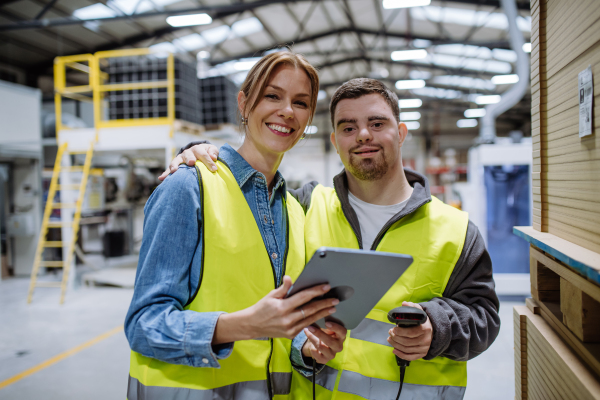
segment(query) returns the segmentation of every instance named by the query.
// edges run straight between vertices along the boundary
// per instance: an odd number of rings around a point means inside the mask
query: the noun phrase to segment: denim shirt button
[[[277,259],[277,253],[273,252],[275,253],[271,253],[273,254],[271,255],[273,259]]]
[[[210,361],[206,358],[202,358],[202,362],[205,364],[208,364],[209,362]]]

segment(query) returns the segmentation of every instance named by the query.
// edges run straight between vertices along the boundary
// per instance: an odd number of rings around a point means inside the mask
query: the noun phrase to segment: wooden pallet
[[[600,399],[600,382],[590,371],[585,364],[581,362],[569,347],[543,318],[535,314],[527,306],[518,306],[513,308],[515,335],[515,364],[516,378],[515,398],[519,400],[530,399],[542,400],[551,399],[570,399],[575,400]]]
[[[175,120],[173,124],[175,130],[178,131],[192,134],[196,135],[200,135],[206,131],[204,126],[187,121],[181,120]]]
[[[532,246],[530,250],[530,258],[531,288],[533,299],[527,301],[534,312],[538,308],[540,314],[546,321],[600,378],[600,286],[586,279],[561,262],[537,248]]]

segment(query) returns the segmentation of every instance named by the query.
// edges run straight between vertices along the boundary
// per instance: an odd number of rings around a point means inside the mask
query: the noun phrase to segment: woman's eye
[[[265,97],[273,99],[277,99],[278,98],[277,95],[273,94],[267,94]]]
[[[301,101],[296,103],[303,107],[308,107],[307,103]]]

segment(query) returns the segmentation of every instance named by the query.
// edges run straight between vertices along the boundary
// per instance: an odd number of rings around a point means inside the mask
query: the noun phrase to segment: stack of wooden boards
[[[600,254],[600,149],[600,138],[597,133],[579,138],[579,103],[578,74],[591,65],[594,81],[594,110],[592,118],[593,131],[598,129],[600,104],[596,99],[600,96],[600,7],[597,0],[531,0],[532,30],[531,75],[532,109],[533,170],[533,227],[540,232],[548,232]]]
[[[600,92],[600,3],[596,0],[531,0],[532,28],[531,76],[533,156],[533,227],[515,227],[515,233],[530,242],[530,270],[532,298],[527,300],[527,307],[514,307],[516,399],[600,399],[600,140],[597,136],[599,102],[593,101],[592,135],[579,138],[579,73],[590,66],[595,79],[594,91],[596,98]]]

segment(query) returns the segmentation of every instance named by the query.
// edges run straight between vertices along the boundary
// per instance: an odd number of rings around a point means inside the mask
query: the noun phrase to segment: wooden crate
[[[532,41],[531,64],[533,167],[533,227],[540,232],[548,232],[600,254],[600,189],[600,139],[597,134],[600,123],[600,102],[596,99],[600,94],[600,7],[597,0],[533,0],[531,4],[532,22]],[[595,132],[590,136],[578,138],[578,74],[590,65],[594,76],[594,108],[593,123]]]
[[[600,383],[597,378],[578,358],[569,347],[544,319],[525,306],[518,306],[513,308],[515,337],[515,369],[516,373],[515,386],[515,396],[517,400],[528,399],[571,399],[575,400],[600,399]]]

